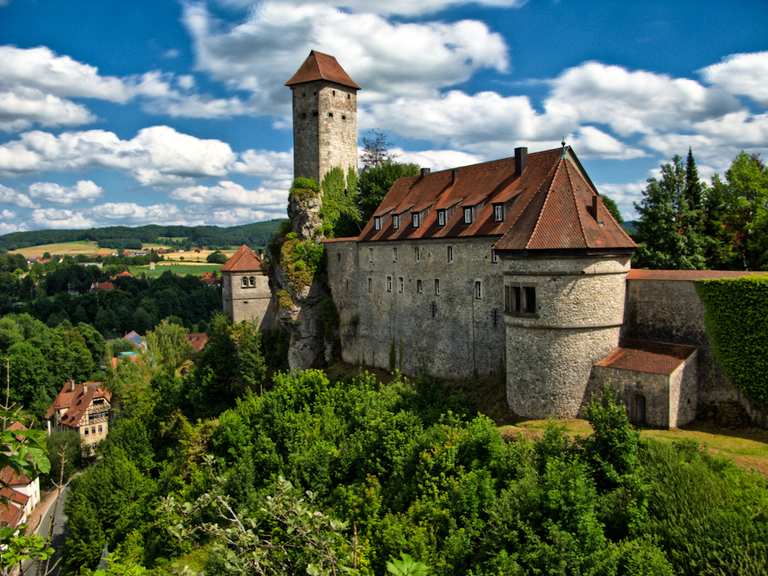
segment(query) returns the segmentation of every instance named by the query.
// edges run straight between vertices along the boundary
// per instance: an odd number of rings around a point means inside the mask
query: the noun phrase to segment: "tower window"
[[[303,90],[301,94],[303,96],[301,97],[305,97],[306,96],[306,92],[304,91]]]
[[[372,291],[372,278],[368,277],[367,282],[367,287],[368,293],[371,293]]]
[[[399,229],[400,221],[400,217],[397,213],[392,216],[392,221],[393,227],[395,230]]]
[[[347,94],[347,98],[348,100],[352,97],[351,96],[350,94]]]
[[[496,222],[502,222],[504,219],[504,204],[494,204],[493,208],[494,220]]]
[[[437,220],[438,226],[442,227],[446,225],[446,210],[444,209],[439,209],[437,212]]]
[[[471,207],[465,207],[463,212],[464,216],[464,220],[463,220],[465,224],[471,224],[473,221],[473,208]]]
[[[432,318],[436,318],[437,312],[437,307],[436,302],[432,302],[431,307]]]
[[[439,279],[435,279],[434,282],[434,293],[435,295],[439,295],[440,293],[440,281]]]
[[[333,117],[333,112],[328,112],[328,117],[332,117],[331,118]]]
[[[398,291],[399,293],[403,293],[404,291],[404,279],[403,277],[399,277],[398,280]]]
[[[378,217],[378,216],[374,218],[374,227],[376,231],[381,230],[382,226],[382,224],[381,217]]]
[[[421,279],[417,279],[417,283],[416,286],[417,290],[417,294],[423,294],[423,284]]]
[[[300,118],[302,119],[306,119],[307,118],[307,114],[304,112],[300,114]]]
[[[448,263],[450,263],[454,262],[454,259],[453,246],[448,246],[447,249],[447,259]]]
[[[498,263],[498,255],[495,249],[492,249],[491,252],[491,262],[495,264],[496,263]]]
[[[252,275],[250,278],[249,276],[249,284],[251,287],[255,286],[255,279]]]
[[[340,262],[341,260],[341,253],[337,253],[337,262]]]
[[[247,277],[242,277],[241,280],[241,286],[245,288],[246,287],[248,287],[248,281]]]
[[[374,262],[373,249],[374,248],[369,248],[369,263],[373,263]]]
[[[482,282],[478,280],[477,279],[474,283],[474,298],[477,300],[481,300],[483,296],[482,287]]]
[[[342,120],[346,120],[346,115],[342,114],[341,118]]]
[[[336,95],[336,91],[334,90],[332,90],[332,95],[334,96]]]
[[[387,276],[386,281],[387,282],[386,287],[386,291],[390,293],[392,292],[392,276]]]
[[[318,115],[318,111],[316,110],[315,109],[312,113],[313,117],[317,117]]]
[[[416,262],[420,262],[421,258],[421,248],[422,247],[418,246],[414,248],[415,260]]]

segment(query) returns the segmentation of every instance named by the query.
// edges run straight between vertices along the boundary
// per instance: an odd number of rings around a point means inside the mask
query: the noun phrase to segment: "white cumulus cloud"
[[[29,195],[34,198],[57,204],[68,205],[84,201],[92,201],[103,195],[103,189],[94,182],[90,180],[81,180],[72,186],[63,186],[57,183],[49,182],[42,182],[34,183],[29,186]]]
[[[230,181],[221,181],[215,186],[194,186],[177,188],[170,193],[172,198],[195,204],[231,205],[284,207],[287,202],[288,190],[272,190],[261,187],[256,189],[248,189],[237,183]]]
[[[730,55],[718,63],[705,67],[700,71],[704,79],[713,84],[718,86],[732,94],[747,96],[764,105],[768,105],[768,51],[744,53]]]
[[[26,195],[4,185],[0,184],[0,203],[5,204],[11,204],[23,208],[34,208],[35,206],[34,202]]]
[[[95,226],[94,221],[78,211],[67,209],[41,208],[32,211],[31,216],[32,221],[37,228],[52,228],[56,229],[79,228],[89,228]]]

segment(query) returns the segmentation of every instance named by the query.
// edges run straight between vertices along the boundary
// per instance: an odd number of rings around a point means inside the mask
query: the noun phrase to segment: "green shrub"
[[[737,279],[709,280],[696,283],[697,290],[705,306],[705,321],[706,331],[718,361],[729,378],[750,400],[763,407],[768,407],[768,324],[768,277],[746,277]]]

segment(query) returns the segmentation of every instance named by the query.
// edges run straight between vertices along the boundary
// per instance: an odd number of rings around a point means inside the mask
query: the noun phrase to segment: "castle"
[[[342,360],[348,363],[451,378],[495,377],[505,382],[508,405],[515,414],[530,418],[579,416],[594,393],[609,385],[619,391],[635,423],[674,428],[695,419],[697,411],[718,403],[736,404],[756,419],[762,418],[725,378],[714,361],[704,329],[703,308],[694,289],[695,280],[741,273],[630,270],[630,261],[636,245],[608,210],[573,149],[564,144],[559,148],[531,153],[519,146],[509,158],[433,172],[425,167],[418,176],[398,179],[357,237],[326,239],[328,282],[338,312]],[[356,93],[359,88],[333,57],[313,51],[288,83],[293,95],[294,174],[320,180],[331,167],[354,168],[357,160]]]

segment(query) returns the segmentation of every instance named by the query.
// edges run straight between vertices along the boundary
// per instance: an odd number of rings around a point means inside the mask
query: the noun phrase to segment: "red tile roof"
[[[338,62],[334,56],[311,50],[309,55],[293,76],[285,83],[286,87],[319,80],[323,80],[358,90],[361,88],[355,83]]]
[[[5,526],[15,528],[19,525],[24,512],[23,509],[9,502],[5,501],[6,502],[0,502],[0,526]]]
[[[72,381],[68,381],[63,387],[46,413],[46,418],[49,419],[59,410],[66,408],[67,412],[61,418],[61,425],[73,428],[79,427],[82,416],[85,414],[92,401],[96,398],[104,398],[107,402],[111,402],[111,392],[102,386],[102,382],[86,382],[76,385]]]
[[[27,476],[16,471],[10,466],[6,466],[0,470],[0,485],[7,486],[28,485],[32,480]]]
[[[245,272],[258,271],[262,270],[262,262],[258,255],[252,249],[243,244],[234,255],[228,259],[221,269],[222,272]]]
[[[186,336],[189,342],[193,349],[197,352],[203,351],[209,340],[208,334],[204,333],[190,333]]]
[[[22,507],[25,506],[29,499],[29,496],[20,492],[9,487],[2,487],[0,490],[0,500],[10,501]]]
[[[766,275],[766,272],[744,271],[704,270],[660,270],[638,269],[630,269],[628,276],[628,280],[651,280],[674,281],[691,281],[715,279],[719,279],[736,278],[753,275]]]
[[[529,154],[522,174],[517,174],[514,157],[399,179],[393,185],[357,239],[361,241],[369,241],[488,236],[501,236],[495,247],[500,250],[521,251],[587,249],[633,250],[636,244],[607,210],[572,150],[558,148]],[[419,228],[412,228],[410,217],[401,217],[399,229],[393,229],[391,214],[424,210]],[[505,215],[503,222],[494,222],[493,209],[494,204],[504,204]],[[464,225],[463,212],[464,207],[474,207],[473,223]],[[453,208],[447,212],[446,226],[437,226],[437,210]],[[374,219],[382,216],[382,229],[375,230]],[[597,218],[592,215],[593,198],[597,198]]]
[[[670,374],[696,351],[695,347],[677,344],[632,340],[626,340],[610,354],[594,364],[598,366],[646,373],[663,374]]]

